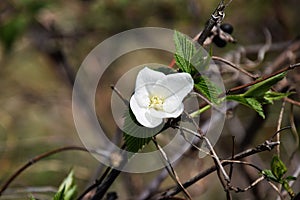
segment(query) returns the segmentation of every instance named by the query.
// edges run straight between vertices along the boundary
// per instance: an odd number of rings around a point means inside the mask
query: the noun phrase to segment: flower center
[[[157,96],[152,96],[150,99],[150,101],[149,108],[153,108],[157,110],[163,110],[163,107],[164,99]]]

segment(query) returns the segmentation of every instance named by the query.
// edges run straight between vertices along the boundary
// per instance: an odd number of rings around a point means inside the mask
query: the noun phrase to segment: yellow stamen
[[[163,107],[164,99],[157,96],[152,96],[150,99],[150,101],[149,108],[153,108],[157,110],[163,110]]]

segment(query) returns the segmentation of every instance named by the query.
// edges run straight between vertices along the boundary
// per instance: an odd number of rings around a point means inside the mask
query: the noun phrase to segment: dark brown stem
[[[218,6],[214,12],[211,16],[209,20],[208,20],[204,29],[200,35],[198,39],[198,43],[201,45],[203,45],[203,44],[206,39],[210,34],[214,26],[221,22],[224,16],[224,11],[226,7],[224,4],[224,1],[221,1]]]

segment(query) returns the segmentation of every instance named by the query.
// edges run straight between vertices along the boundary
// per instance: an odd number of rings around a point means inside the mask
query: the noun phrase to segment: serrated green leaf
[[[218,102],[218,97],[222,92],[222,90],[214,83],[210,81],[207,77],[203,76],[202,76],[200,77],[199,77],[194,80],[195,84],[195,88],[200,92],[210,101],[215,104],[219,103]]]
[[[272,172],[274,175],[278,180],[282,179],[283,175],[287,172],[287,169],[285,165],[277,155],[276,155],[274,156],[273,157],[271,163],[271,168]]]
[[[254,98],[246,98],[242,95],[230,95],[226,96],[227,101],[228,100],[232,100],[238,102],[255,110],[261,117],[265,118],[265,116],[263,110],[262,105],[259,101]]]
[[[175,31],[174,35],[175,49],[176,49],[174,57],[177,65],[183,72],[186,72],[191,74],[193,70],[193,67],[191,63],[191,60],[194,55],[196,51],[196,48],[194,44],[191,39],[190,39],[185,35],[177,31]]]
[[[269,78],[263,81],[253,85],[242,95],[247,98],[251,98],[255,97],[262,98],[267,91],[275,84],[281,80],[286,76],[286,71],[275,76]]]
[[[124,112],[124,120],[123,135],[126,146],[126,150],[131,152],[136,153],[142,149],[151,141],[152,137],[158,133],[162,128],[165,124],[161,124],[160,126],[153,128],[149,128],[145,127],[140,124],[139,124],[131,110],[130,109]]]
[[[140,138],[132,136],[128,134],[124,134],[124,138],[126,145],[126,150],[130,152],[136,153],[143,149],[145,146],[146,145],[151,141],[152,137],[144,138]]]
[[[246,98],[247,104],[257,112],[261,117],[265,119],[265,116],[263,111],[262,104],[254,98]]]
[[[271,170],[267,169],[265,170],[263,170],[262,173],[266,178],[271,180],[277,182],[277,179],[274,175]]]
[[[67,177],[64,180],[59,187],[58,191],[57,192],[54,196],[53,200],[74,200],[76,195],[77,187],[75,184],[74,177],[74,172],[75,171],[71,170]]]
[[[225,98],[228,100],[233,100],[243,104],[253,109],[257,112],[258,112],[261,117],[265,118],[265,116],[262,107],[263,104],[269,104],[273,103],[274,100],[278,100],[288,96],[292,93],[282,93],[274,92],[270,91],[270,88],[279,81],[283,79],[285,77],[286,73],[287,72],[284,72],[277,75],[258,83],[250,87],[250,89],[243,94],[235,95],[230,95]]]
[[[202,72],[208,69],[209,65],[211,61],[211,55],[209,55],[205,49],[201,48],[199,48],[194,54],[191,59],[191,63],[193,67],[194,70],[195,68],[198,72]]]

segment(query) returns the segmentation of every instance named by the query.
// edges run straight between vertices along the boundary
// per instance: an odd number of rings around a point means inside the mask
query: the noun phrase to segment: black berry
[[[223,23],[223,25],[222,23],[220,27],[222,31],[223,30],[225,33],[232,34],[233,33],[233,29],[234,30],[232,25],[227,23]]]

